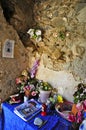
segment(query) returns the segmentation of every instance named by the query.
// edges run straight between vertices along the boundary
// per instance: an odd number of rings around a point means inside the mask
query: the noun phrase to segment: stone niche
[[[37,74],[37,78],[47,81],[54,87],[58,89],[58,92],[64,96],[66,98],[71,101],[73,101],[73,94],[78,83],[79,83],[86,80],[86,25],[86,3],[85,1],[77,0],[72,1],[68,0],[63,0],[65,1],[59,0],[33,0],[33,3],[32,1],[24,0],[23,1],[19,0],[19,2],[16,0],[10,1],[12,0],[8,0],[5,7],[3,6],[3,2],[7,2],[5,0],[1,0],[2,9],[0,9],[0,16],[4,22],[0,22],[1,30],[1,34],[0,41],[3,45],[4,40],[7,38],[12,38],[16,41],[15,58],[16,59],[3,59],[1,56],[1,62],[4,61],[3,67],[0,67],[1,68],[1,72],[5,72],[4,71],[8,72],[10,67],[13,69],[8,73],[4,74],[4,75],[1,81],[0,88],[1,86],[1,94],[5,91],[5,96],[8,96],[8,92],[7,94],[6,91],[9,91],[8,85],[8,81],[14,83],[10,86],[15,86],[14,81],[15,77],[19,74],[22,69],[26,67],[31,68],[33,64],[34,61],[39,58],[40,59],[40,63]],[[30,38],[29,34],[27,34],[27,30],[31,28],[36,29],[40,29],[42,32],[42,40],[38,42],[37,42],[35,38]],[[13,12],[11,16],[7,19],[6,14],[4,9],[7,8],[8,10],[10,4],[11,5]],[[11,88],[12,92],[15,91],[15,87],[12,87]],[[2,80],[5,80],[3,81],[5,85],[2,85]],[[0,95],[0,98],[4,97],[3,95]],[[10,32],[9,28],[13,29]],[[5,78],[6,77],[10,78],[9,79],[9,80]],[[14,71],[16,72],[14,75]],[[2,11],[3,8],[3,13]],[[10,25],[7,24],[9,23]],[[4,11],[4,15],[3,14]]]

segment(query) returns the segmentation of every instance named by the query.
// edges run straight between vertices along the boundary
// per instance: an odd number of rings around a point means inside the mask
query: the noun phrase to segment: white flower
[[[36,38],[36,42],[40,42],[42,40],[41,36],[39,36]]]
[[[41,29],[40,31],[39,29],[35,31],[35,33],[37,36],[41,35]]]
[[[40,42],[42,39],[41,34],[42,34],[41,30],[37,29],[38,30],[33,29],[29,29],[27,32],[30,36],[30,38],[33,38],[37,41],[35,42]]]
[[[86,92],[86,88],[85,88],[83,92]]]
[[[84,95],[82,92],[80,95],[80,97]]]
[[[32,84],[30,84],[30,88],[31,90],[35,89],[35,86]]]
[[[34,35],[34,29],[29,29],[27,32],[30,36],[32,38]]]

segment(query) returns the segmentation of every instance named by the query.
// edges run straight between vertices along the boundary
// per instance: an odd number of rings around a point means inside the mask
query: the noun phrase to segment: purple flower
[[[31,78],[34,78],[36,74],[39,64],[39,60],[40,59],[36,60],[33,66],[30,71],[30,74]]]

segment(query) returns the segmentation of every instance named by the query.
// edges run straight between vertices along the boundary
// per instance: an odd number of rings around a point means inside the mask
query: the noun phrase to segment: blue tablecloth
[[[2,113],[0,111],[0,130],[2,130]]]
[[[11,105],[7,103],[3,103],[2,106],[3,113],[1,114],[3,115],[2,118],[3,122],[2,123],[2,130],[72,130],[71,125],[71,123],[59,116],[61,115],[57,114],[56,114],[52,112],[48,113],[47,116],[41,116],[40,112],[37,116],[36,114],[36,117],[39,117],[44,120],[48,120],[48,122],[39,129],[37,125],[36,127],[33,122],[34,122],[34,119],[35,117],[31,120],[28,122],[23,121],[23,120],[14,113],[14,107],[17,105]]]

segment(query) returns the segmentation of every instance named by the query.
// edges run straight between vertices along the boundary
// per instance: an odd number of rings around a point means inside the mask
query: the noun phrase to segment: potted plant
[[[50,95],[52,88],[52,86],[47,82],[41,81],[40,80],[38,84],[39,90],[39,101],[43,103],[47,103],[46,102]]]

